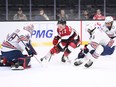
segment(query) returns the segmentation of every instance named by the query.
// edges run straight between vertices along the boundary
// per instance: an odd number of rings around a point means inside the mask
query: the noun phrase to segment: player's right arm
[[[57,35],[57,36],[54,37],[53,41],[53,45],[57,45],[58,42],[61,37]]]

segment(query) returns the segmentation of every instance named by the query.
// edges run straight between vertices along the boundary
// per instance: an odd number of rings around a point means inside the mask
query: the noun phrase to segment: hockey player
[[[84,66],[86,67],[90,67],[93,63],[95,60],[96,59],[101,55],[110,55],[114,52],[115,46],[115,44],[111,43],[112,41],[105,32],[101,29],[96,29],[96,26],[93,24],[88,24],[86,27],[86,29],[90,36],[90,42],[87,46],[86,44],[83,50],[80,50],[82,51],[78,54],[78,58],[77,58],[75,63],[74,61],[74,65],[75,65],[77,66],[83,64],[81,63],[85,63]],[[102,37],[100,36],[101,34],[102,36]]]
[[[33,48],[30,42],[30,38],[33,30],[34,28],[33,24],[26,24],[28,25],[24,26],[25,27],[21,30],[18,29],[16,30],[12,33],[7,35],[7,36],[6,40],[3,41],[2,46],[1,52],[2,54],[1,61],[3,58],[3,60],[0,65],[2,65],[3,62],[3,65],[10,65],[11,67],[11,69],[23,69],[29,67],[30,65],[29,66],[30,58],[35,54],[37,53],[34,51],[33,52]],[[26,49],[29,55],[27,56],[23,55],[22,52]]]
[[[54,37],[53,42],[54,47],[53,47],[45,57],[41,58],[41,61],[45,60],[43,59],[50,60],[52,55],[55,54],[59,53],[60,52],[64,52],[64,53],[61,60],[62,62],[66,62],[69,61],[68,57],[69,55],[72,51],[74,49],[78,46],[80,45],[80,38],[78,34],[75,29],[71,28],[70,26],[66,25],[66,21],[62,20],[60,20],[59,22],[58,20],[57,27],[58,25],[57,31],[58,35]]]
[[[113,21],[113,17],[109,16],[108,15],[105,19],[105,24],[101,27],[104,32],[112,39],[114,39],[116,36],[116,24],[114,20]]]

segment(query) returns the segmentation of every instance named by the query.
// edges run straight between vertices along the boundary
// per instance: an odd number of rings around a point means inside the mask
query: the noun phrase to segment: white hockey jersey
[[[99,45],[104,45],[104,46],[108,45],[108,44],[110,40],[110,38],[108,36],[103,30],[99,29],[95,29],[92,33],[92,35],[90,37],[90,41],[88,46],[89,50],[92,50],[97,49],[95,48]]]
[[[8,34],[6,40],[3,41],[2,46],[1,52],[2,50],[2,52],[6,52],[16,50],[20,50],[22,53],[25,49],[25,45],[23,44],[29,43],[31,35],[28,31],[24,30],[21,30],[17,29],[16,31],[10,34]]]
[[[102,29],[110,38],[115,37],[116,37],[116,23],[114,21],[110,30],[105,26],[105,24],[101,26]]]

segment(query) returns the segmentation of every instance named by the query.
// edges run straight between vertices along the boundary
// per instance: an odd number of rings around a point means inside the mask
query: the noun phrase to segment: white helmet
[[[28,25],[24,26],[24,30],[26,30],[30,32],[32,35],[32,33],[34,29],[34,25],[32,24],[26,24]]]
[[[111,16],[107,16],[105,19],[105,23],[108,23],[113,22],[113,17]]]

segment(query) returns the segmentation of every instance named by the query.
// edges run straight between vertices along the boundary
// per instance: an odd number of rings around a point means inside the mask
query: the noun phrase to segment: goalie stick
[[[31,44],[25,44],[19,36],[15,33],[18,38],[24,45],[27,52],[29,52],[27,51],[31,49],[33,51],[34,55],[37,55],[37,53],[34,48],[33,48]],[[29,41],[29,43],[30,43],[30,42]]]
[[[23,42],[19,36],[15,33],[16,35],[24,45],[26,49],[26,51],[29,50],[29,47]],[[33,55],[33,56],[37,61],[37,62],[41,64],[41,63],[38,59],[38,58]],[[37,55],[37,52],[33,49],[35,48],[31,47],[34,52],[35,55]],[[31,46],[31,45],[30,44],[30,46]],[[31,55],[31,57],[32,57],[32,56]]]

